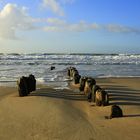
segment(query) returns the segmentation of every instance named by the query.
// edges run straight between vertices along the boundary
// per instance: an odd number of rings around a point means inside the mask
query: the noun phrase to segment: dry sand
[[[56,90],[48,87],[42,86],[37,91],[26,97],[18,97],[17,89],[9,87],[0,87],[0,140],[123,140],[121,139],[130,140],[140,140],[140,78],[105,78],[103,79],[97,79],[97,84],[104,88],[108,91],[110,100],[110,105],[105,107],[97,107],[92,103],[87,102],[86,98],[83,93],[79,93],[77,87],[71,86],[71,89],[67,90]],[[125,117],[119,118],[110,119],[106,119],[103,117],[110,115],[111,104],[118,104],[123,110]]]

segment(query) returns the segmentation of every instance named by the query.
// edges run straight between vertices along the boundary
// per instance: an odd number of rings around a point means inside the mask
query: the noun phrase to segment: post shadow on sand
[[[134,90],[124,86],[112,85],[114,86],[110,85],[105,85],[106,88],[109,95],[109,104],[112,105],[135,105],[140,106],[140,90]],[[138,114],[124,114],[123,117],[140,117],[140,116],[139,112]],[[108,119],[111,117],[109,116],[105,116],[106,119]]]
[[[135,115],[131,114],[133,115],[125,115],[122,117],[140,117],[140,114],[133,114]]]
[[[48,89],[50,90],[43,88],[45,89],[40,89],[35,92],[31,93],[30,96],[38,96],[47,97],[56,98],[60,99],[58,98],[69,100],[85,101],[87,100],[87,98],[84,94],[78,93],[74,93],[66,90],[62,90]]]
[[[117,117],[118,120],[118,118],[131,117],[140,117],[140,114],[133,114],[135,115],[131,114],[133,115],[123,115],[123,117]],[[110,116],[105,116],[104,115],[105,119],[110,119]],[[115,116],[115,118],[116,118],[116,117]],[[113,118],[112,117],[112,119],[113,119]]]
[[[106,89],[107,93],[108,91],[109,97],[110,105],[115,105],[113,104],[122,105],[139,105],[140,107],[140,90],[134,90],[127,87],[121,86],[115,85],[117,86],[113,85],[113,88],[111,85],[107,85],[109,86],[106,86],[107,91]]]
[[[103,89],[107,89],[106,90],[115,92],[117,91],[124,92],[128,92],[126,93],[131,92],[138,92],[140,95],[140,90],[136,90],[125,87],[127,86],[113,85],[104,85],[100,84],[100,85]]]
[[[109,96],[109,105],[117,104],[118,105],[140,105],[140,90],[134,90],[123,86],[115,85],[106,85],[105,91],[106,90],[108,92]],[[50,90],[43,88],[45,89],[40,89],[35,92],[34,92],[29,96],[40,96],[56,98],[61,98],[69,100],[86,101],[87,99],[85,95],[80,93],[81,92],[74,92],[73,94],[73,91],[67,90],[62,90],[48,89]]]
[[[113,87],[115,89],[111,90],[111,88],[112,88],[109,84],[107,88],[108,89],[109,97],[110,102],[109,105],[115,105],[113,104],[120,105],[136,105],[140,106],[140,90],[135,90],[124,87],[122,85],[121,89],[120,86]],[[68,100],[83,101],[87,101],[87,99],[85,95],[80,93],[81,92],[75,92],[68,90],[57,90],[53,89],[43,88],[44,89],[40,89],[34,92],[32,92],[30,96],[37,96],[48,97],[62,99]],[[140,117],[140,114],[124,114],[123,117]]]

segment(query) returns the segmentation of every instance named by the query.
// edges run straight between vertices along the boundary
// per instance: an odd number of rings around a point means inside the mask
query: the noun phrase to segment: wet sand
[[[123,140],[121,139],[130,140],[139,140],[140,138],[140,78],[104,78],[100,79],[96,79],[97,84],[108,91],[110,101],[110,105],[105,107],[98,107],[93,103],[89,103],[83,93],[79,93],[78,86],[71,85],[70,89],[66,90],[56,90],[50,87],[47,87],[43,85],[38,87],[37,91],[32,93],[26,97],[18,97],[18,93],[16,88],[8,87],[0,87],[0,140]],[[120,118],[109,119],[105,119],[105,116],[109,116],[112,103],[113,104],[118,104],[123,110],[124,117]]]

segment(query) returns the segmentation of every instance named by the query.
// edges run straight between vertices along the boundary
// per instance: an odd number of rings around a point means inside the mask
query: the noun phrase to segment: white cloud
[[[27,13],[27,8],[25,7],[19,7],[15,4],[10,4],[10,3],[6,5],[5,6],[0,12],[0,37],[2,38],[6,38],[15,39],[16,37],[16,31],[19,30],[30,30],[35,28],[35,26],[33,24],[33,20]]]
[[[65,20],[63,20],[56,18],[48,18],[47,21],[47,23],[53,25],[62,26],[67,24]]]
[[[65,14],[64,10],[63,9],[63,5],[68,4],[73,4],[75,0],[42,0],[44,8],[45,6],[47,10],[48,9],[52,11],[54,13],[60,16],[64,16]]]
[[[60,0],[58,3],[58,0],[43,0],[43,4],[44,6],[52,11],[56,14],[61,15],[59,16],[64,16],[64,12],[61,6],[60,5]]]
[[[109,32],[120,33],[131,33],[140,34],[140,29],[138,28],[129,27],[121,25],[113,24],[103,25],[95,23],[88,23],[85,21],[81,21],[77,23],[69,23],[64,20],[61,20],[57,18],[48,18],[47,21],[47,25],[48,26],[44,27],[44,31],[49,32],[64,32],[68,31],[75,32],[83,32],[95,30],[105,30]]]
[[[129,27],[115,24],[110,24],[106,26],[105,25],[105,29],[106,29],[111,32],[125,33],[135,33],[140,34],[140,29]]]
[[[93,30],[101,28],[98,26],[100,25],[98,25],[95,23],[90,24],[85,22],[86,21],[80,21],[79,23],[73,24],[68,24],[66,28],[67,29],[70,31],[81,32],[82,32]]]
[[[81,21],[78,23],[69,23],[64,20],[62,20],[55,18],[49,18],[47,21],[47,23],[50,25],[47,25],[44,29],[44,31],[47,31],[52,32],[50,31],[57,32],[63,32],[67,31],[76,32],[84,32],[90,30],[95,30],[100,28],[100,26],[95,23],[90,24],[85,22],[86,21]]]

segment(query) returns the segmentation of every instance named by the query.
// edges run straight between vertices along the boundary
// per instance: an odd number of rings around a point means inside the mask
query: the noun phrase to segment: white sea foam
[[[59,90],[70,89],[69,87],[56,87],[53,89]]]
[[[43,77],[41,78],[36,78],[37,83],[40,84],[44,84],[45,82],[45,81]]]

